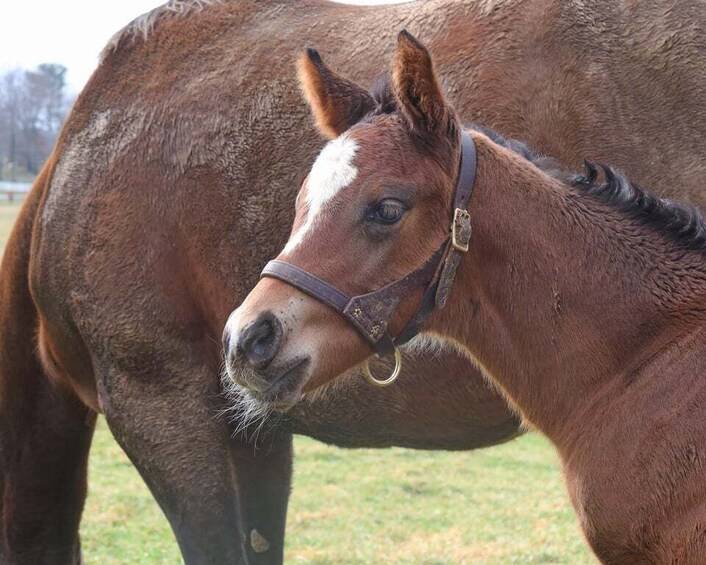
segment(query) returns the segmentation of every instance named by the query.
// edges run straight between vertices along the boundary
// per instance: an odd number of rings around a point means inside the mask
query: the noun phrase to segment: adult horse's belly
[[[356,370],[318,393],[313,393],[288,413],[283,422],[285,427],[296,433],[304,434],[326,442],[348,447],[376,447],[399,446],[423,449],[471,449],[495,444],[510,440],[520,434],[518,418],[512,415],[503,399],[484,380],[476,369],[469,365],[469,361],[451,350],[429,354],[405,354],[403,367],[407,368],[393,386],[381,389],[370,386],[360,372]],[[381,375],[391,371],[391,362],[379,362],[372,368]]]

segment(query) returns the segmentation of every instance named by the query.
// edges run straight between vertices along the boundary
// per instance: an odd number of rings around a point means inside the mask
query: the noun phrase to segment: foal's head
[[[451,205],[460,160],[460,126],[440,87],[428,50],[407,32],[400,33],[389,84],[382,93],[373,94],[330,70],[315,50],[309,50],[300,58],[300,82],[321,133],[330,140],[320,153],[301,189],[296,202],[296,215],[290,238],[278,259],[294,265],[327,282],[351,297],[381,288],[422,266],[448,237]],[[318,300],[279,280],[264,277],[230,318],[226,328],[225,343],[230,375],[264,401],[292,402],[301,391],[312,390],[369,357],[373,352],[368,341],[343,317]],[[417,310],[425,289],[420,286],[405,293],[390,318],[389,334],[396,337]]]

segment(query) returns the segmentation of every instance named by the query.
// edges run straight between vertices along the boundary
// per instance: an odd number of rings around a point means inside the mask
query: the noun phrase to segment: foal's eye
[[[393,199],[385,199],[370,209],[367,215],[368,220],[379,223],[389,225],[396,223],[401,219],[405,209],[404,205],[400,201]]]

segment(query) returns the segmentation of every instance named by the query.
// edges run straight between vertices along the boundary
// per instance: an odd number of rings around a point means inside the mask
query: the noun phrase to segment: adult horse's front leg
[[[281,563],[291,463],[290,438],[282,437],[269,443],[259,443],[257,448],[232,437],[232,430],[218,411],[222,408],[218,378],[212,369],[185,363],[177,368],[172,360],[164,364],[152,364],[171,367],[171,373],[129,374],[110,365],[103,366],[98,377],[101,401],[110,429],[141,474],[169,521],[186,564],[266,564]]]
[[[1,390],[3,395],[12,394],[0,420],[0,444],[3,485],[2,517],[3,529],[0,544],[0,563],[11,565],[35,564],[60,565],[73,565],[82,562],[78,529],[86,495],[86,476],[88,456],[96,415],[71,394],[56,388],[38,366],[23,367],[15,373],[7,374],[9,364],[3,358],[0,367]]]
[[[237,485],[239,504],[246,536],[245,550],[250,563],[265,564],[274,564],[281,563],[283,559],[287,505],[291,487],[292,453],[292,437],[290,433],[278,430],[275,435],[258,438],[256,443],[237,437],[229,445],[235,471],[234,478]]]
[[[41,178],[27,199],[5,250],[0,271],[0,482],[1,506],[0,561],[3,565],[40,564],[72,565],[81,562],[79,523],[86,495],[86,466],[96,414],[66,387],[57,383],[47,374],[38,357],[36,336],[38,325],[38,314],[27,285],[30,259],[30,242],[34,215],[42,194]]]

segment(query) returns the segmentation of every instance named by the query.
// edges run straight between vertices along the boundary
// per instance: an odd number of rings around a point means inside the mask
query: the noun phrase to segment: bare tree
[[[0,179],[5,169],[12,169],[13,164],[17,161],[18,127],[19,115],[19,99],[21,95],[22,72],[18,69],[5,73],[0,81]]]
[[[50,153],[67,112],[66,81],[65,82],[66,68],[55,64],[43,64],[33,71],[16,69],[5,73],[0,79],[0,178],[36,175]]]

